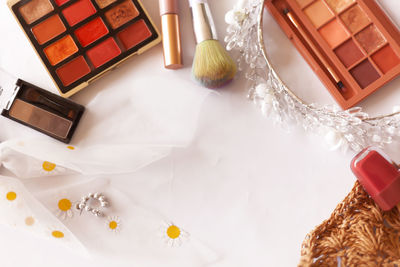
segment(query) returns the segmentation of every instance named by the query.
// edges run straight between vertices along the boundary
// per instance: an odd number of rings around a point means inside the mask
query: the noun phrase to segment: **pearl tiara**
[[[228,24],[227,33],[225,40],[227,49],[233,53],[239,68],[249,82],[248,97],[260,108],[262,113],[287,129],[293,124],[302,126],[305,130],[321,135],[332,149],[336,149],[360,151],[364,147],[371,145],[382,147],[391,143],[400,136],[400,106],[393,107],[393,113],[375,117],[370,116],[359,107],[354,107],[343,111],[337,105],[321,105],[307,103],[296,95],[282,80],[272,64],[263,40],[263,28],[264,0],[239,0],[235,6],[225,15],[225,19]]]

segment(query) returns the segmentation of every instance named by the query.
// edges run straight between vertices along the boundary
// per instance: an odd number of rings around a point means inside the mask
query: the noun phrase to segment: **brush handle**
[[[208,0],[189,0],[190,8],[193,4],[204,3],[208,4]]]
[[[59,115],[61,116],[65,116],[70,117],[71,113],[71,109],[60,104],[52,100],[45,96],[40,94],[37,90],[30,88],[29,88],[24,92],[24,96],[23,100],[25,101],[25,100],[32,104],[40,105],[51,109]]]
[[[207,0],[189,0],[192,16],[193,22],[193,26],[196,39],[196,43],[200,43],[207,40],[213,40],[211,39],[218,40],[216,29],[209,6]]]

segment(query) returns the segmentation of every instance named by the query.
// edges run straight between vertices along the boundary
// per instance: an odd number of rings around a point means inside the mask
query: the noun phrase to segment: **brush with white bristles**
[[[219,88],[230,82],[234,77],[237,71],[236,65],[225,49],[220,43],[217,38],[216,30],[207,0],[189,0],[192,14],[194,31],[197,45],[192,68],[192,72],[194,79],[207,88]]]

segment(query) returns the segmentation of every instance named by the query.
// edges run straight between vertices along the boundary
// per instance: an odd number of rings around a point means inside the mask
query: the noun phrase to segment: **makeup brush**
[[[33,102],[33,104],[38,104],[51,109],[55,112],[61,114],[59,115],[70,117],[68,118],[73,118],[75,114],[74,110],[59,104],[46,97],[42,95],[37,91],[31,88],[27,88],[24,93],[24,96],[26,100]]]
[[[290,21],[299,32],[304,39],[305,39],[307,43],[311,48],[325,67],[332,78],[335,82],[337,86],[340,90],[345,91],[345,87],[343,83],[323,56],[316,47],[302,28],[292,14],[288,8],[283,9],[284,16],[285,15],[288,17]]]
[[[237,71],[236,65],[225,49],[220,43],[217,38],[216,30],[207,0],[189,0],[192,15],[194,31],[197,44],[192,68],[192,72],[194,79],[207,88],[218,88],[223,86],[230,82],[234,77]]]

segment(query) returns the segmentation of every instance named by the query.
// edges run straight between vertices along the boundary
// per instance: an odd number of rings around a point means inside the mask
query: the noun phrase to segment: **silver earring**
[[[75,206],[77,210],[81,212],[86,211],[91,213],[97,217],[101,217],[105,215],[104,214],[98,207],[94,207],[88,204],[90,200],[98,201],[99,205],[97,206],[105,208],[104,207],[109,207],[109,204],[105,196],[101,193],[90,193],[86,196],[83,196],[80,201]]]

